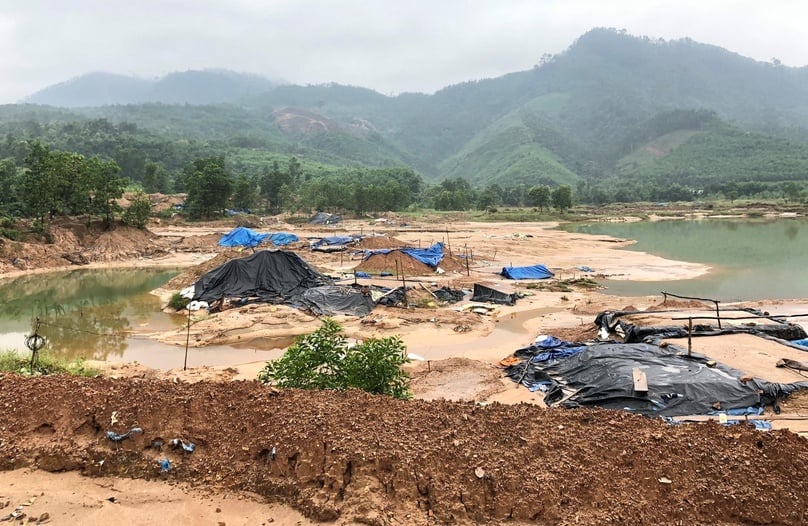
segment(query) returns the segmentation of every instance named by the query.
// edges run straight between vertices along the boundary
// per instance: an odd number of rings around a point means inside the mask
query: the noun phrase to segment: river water
[[[160,343],[147,335],[155,332],[169,330],[184,326],[188,319],[181,315],[162,313],[160,299],[148,292],[159,287],[180,271],[176,270],[142,269],[87,269],[25,276],[0,282],[0,350],[15,350],[26,355],[30,352],[25,345],[25,337],[31,334],[37,318],[41,320],[39,333],[46,338],[47,344],[43,351],[68,360],[79,358],[101,360],[112,362],[135,361],[147,366],[160,369],[181,368],[185,362],[185,348]],[[279,357],[279,351],[223,346],[189,350],[187,360],[188,367],[204,365],[211,366],[262,360]]]
[[[808,221],[804,218],[780,218],[772,220],[753,220],[723,219],[646,221],[630,223],[607,223],[567,224],[562,227],[565,231],[605,235],[634,240],[638,243],[624,249],[647,252],[670,259],[691,262],[703,263],[712,266],[709,274],[698,279],[654,282],[637,282],[605,279],[606,293],[623,296],[658,295],[663,290],[682,295],[714,298],[724,301],[737,301],[767,299],[808,299]],[[597,272],[596,261],[591,265]]]

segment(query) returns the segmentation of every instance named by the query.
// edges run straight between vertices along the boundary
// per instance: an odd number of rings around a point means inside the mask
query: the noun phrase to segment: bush
[[[385,394],[401,399],[410,399],[408,374],[400,369],[402,365],[409,362],[403,342],[397,337],[370,339],[352,346],[348,342],[339,324],[330,319],[325,319],[322,326],[311,334],[299,336],[279,360],[269,361],[258,375],[259,381],[285,388],[318,389],[335,389],[358,388],[374,394]]]
[[[88,368],[83,360],[75,360],[70,362],[47,356],[43,356],[41,352],[37,361],[31,369],[30,356],[27,357],[19,355],[16,351],[7,351],[0,354],[0,371],[11,372],[28,376],[36,376],[52,374],[67,374],[90,377],[99,374],[96,369]]]
[[[167,306],[177,311],[184,310],[190,301],[189,299],[183,296],[179,292],[175,292],[170,299]]]

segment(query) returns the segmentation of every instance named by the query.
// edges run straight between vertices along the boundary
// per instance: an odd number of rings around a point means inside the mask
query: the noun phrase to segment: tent
[[[473,295],[470,301],[483,302],[487,302],[506,305],[514,305],[517,298],[517,294],[506,294],[489,287],[475,283],[473,289]]]
[[[553,277],[554,275],[545,265],[541,264],[523,267],[504,267],[500,274],[509,279],[519,280],[522,279],[545,279]]]
[[[258,298],[262,301],[269,301],[278,303],[287,302],[303,293],[306,289],[332,284],[331,279],[317,272],[295,253],[279,250],[263,250],[244,258],[231,260],[202,276],[194,285],[194,300],[211,302],[225,297]]]
[[[271,236],[268,234],[262,234],[245,227],[237,227],[228,233],[223,235],[219,242],[219,246],[232,247],[238,246],[251,247],[255,247],[262,243],[266,239]]]

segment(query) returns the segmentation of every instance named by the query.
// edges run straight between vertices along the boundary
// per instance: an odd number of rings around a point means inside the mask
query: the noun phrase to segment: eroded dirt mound
[[[400,248],[408,246],[406,243],[396,238],[387,236],[371,236],[362,238],[358,243],[357,246],[364,249],[377,249]]]
[[[90,261],[110,261],[162,254],[166,252],[164,248],[155,243],[156,236],[149,231],[121,225],[113,229],[101,232],[86,248],[82,253]]]
[[[117,223],[107,230],[99,221],[88,226],[86,222],[68,218],[61,218],[50,225],[46,234],[35,235],[27,231],[27,227],[22,226],[21,241],[13,241],[0,238],[0,272],[61,267],[71,265],[83,265],[94,262],[118,261],[165,254],[167,250],[161,240],[149,231],[130,227]]]
[[[496,521],[568,524],[743,523],[805,524],[808,520],[804,499],[808,492],[808,441],[786,431],[759,432],[747,427],[722,427],[714,423],[674,426],[627,413],[598,410],[544,410],[527,404],[514,406],[435,401],[400,401],[358,392],[274,392],[257,382],[188,383],[153,380],[61,377],[24,378],[5,374],[0,380],[0,469],[12,469],[27,465],[50,471],[79,470],[90,476],[116,475],[140,478],[164,477],[207,487],[225,486],[247,490],[291,504],[317,520],[356,520],[367,524],[488,523]],[[114,445],[106,432],[124,433],[137,426],[144,431]],[[173,438],[196,444],[192,454],[169,446]],[[161,473],[158,461],[168,458],[171,470]]]

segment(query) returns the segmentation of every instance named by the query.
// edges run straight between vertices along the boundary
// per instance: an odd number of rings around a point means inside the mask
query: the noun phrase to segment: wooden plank
[[[648,391],[646,373],[639,368],[636,367],[632,369],[634,387],[634,391],[638,393],[647,393]]]

